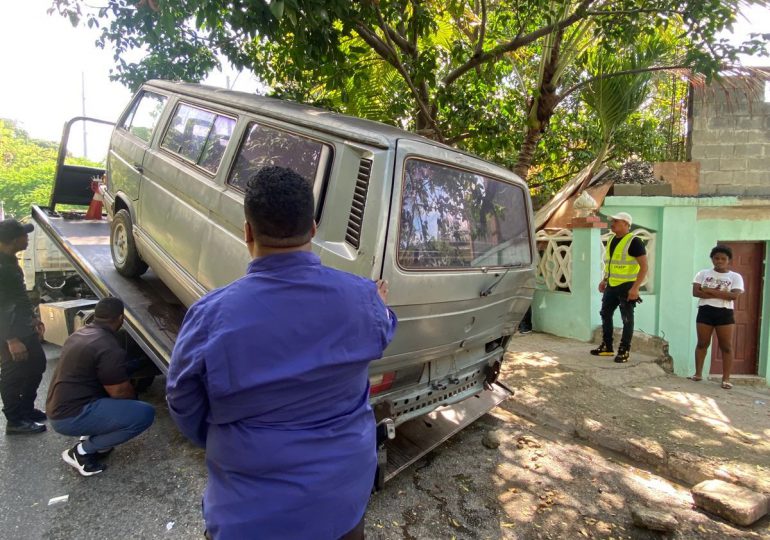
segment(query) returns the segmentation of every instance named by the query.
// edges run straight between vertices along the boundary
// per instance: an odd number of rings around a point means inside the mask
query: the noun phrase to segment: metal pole
[[[82,99],[82,116],[86,117],[86,108],[85,101],[86,103],[85,92],[85,82],[84,71],[81,71],[81,83],[82,93],[81,91]],[[83,122],[83,156],[87,159],[87,122]]]

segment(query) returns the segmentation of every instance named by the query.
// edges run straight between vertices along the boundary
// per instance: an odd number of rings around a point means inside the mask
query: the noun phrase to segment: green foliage
[[[715,36],[735,22],[739,4],[769,4],[765,0],[520,0],[513,4],[497,0],[245,0],[236,3],[207,0],[106,0],[103,8],[93,11],[85,0],[54,0],[52,11],[101,30],[98,46],[113,48],[118,64],[112,76],[133,89],[150,77],[198,81],[218,63],[215,54],[225,57],[237,67],[252,71],[280,96],[392,124],[466,149],[528,175],[533,185],[554,183],[591,160],[602,137],[598,118],[587,114],[573,94],[590,82],[591,74],[585,67],[590,55],[610,59],[617,51],[629,59],[648,36],[671,35],[674,54],[648,59],[649,70],[684,69],[712,78],[724,62],[734,63],[738,54],[765,51],[769,35],[759,36],[736,48]],[[630,111],[615,123],[614,132],[627,134],[639,149],[667,141],[646,129],[661,126],[659,102],[677,103],[679,90],[652,82],[653,97],[644,102],[639,116]],[[616,136],[612,157],[632,145]],[[605,63],[601,71],[605,76],[621,66]],[[674,139],[672,129],[667,129],[669,147]],[[680,125],[680,120],[671,119],[669,126]]]
[[[3,201],[6,216],[19,218],[28,215],[33,204],[46,205],[49,201],[54,178],[58,151],[58,143],[32,139],[11,120],[0,119],[0,201]],[[68,163],[95,166],[96,164],[82,158],[68,158]]]

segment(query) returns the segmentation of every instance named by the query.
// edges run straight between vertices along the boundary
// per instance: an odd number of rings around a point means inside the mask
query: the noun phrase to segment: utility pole
[[[81,71],[81,85],[82,93],[81,91],[82,101],[82,116],[86,117],[86,111],[85,84],[85,80],[84,71]],[[88,122],[83,121],[83,156],[87,159],[87,131],[86,127]]]

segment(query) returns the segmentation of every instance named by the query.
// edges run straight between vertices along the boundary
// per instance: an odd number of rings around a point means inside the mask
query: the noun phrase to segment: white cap
[[[616,214],[609,217],[611,218],[609,219],[623,221],[627,222],[630,225],[628,226],[632,225],[632,216],[628,213],[624,212],[620,212]]]

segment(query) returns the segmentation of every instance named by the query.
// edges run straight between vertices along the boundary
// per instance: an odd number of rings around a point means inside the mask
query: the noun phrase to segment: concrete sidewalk
[[[598,446],[616,451],[644,464],[664,475],[691,486],[704,480],[716,478],[740,485],[770,497],[770,389],[735,385],[731,390],[721,389],[718,380],[695,382],[666,373],[658,363],[661,359],[633,352],[629,364],[615,364],[612,358],[593,357],[587,352],[596,345],[538,333],[523,336],[517,335],[510,341],[500,380],[515,391],[515,395],[501,406],[528,419],[567,431]]]

